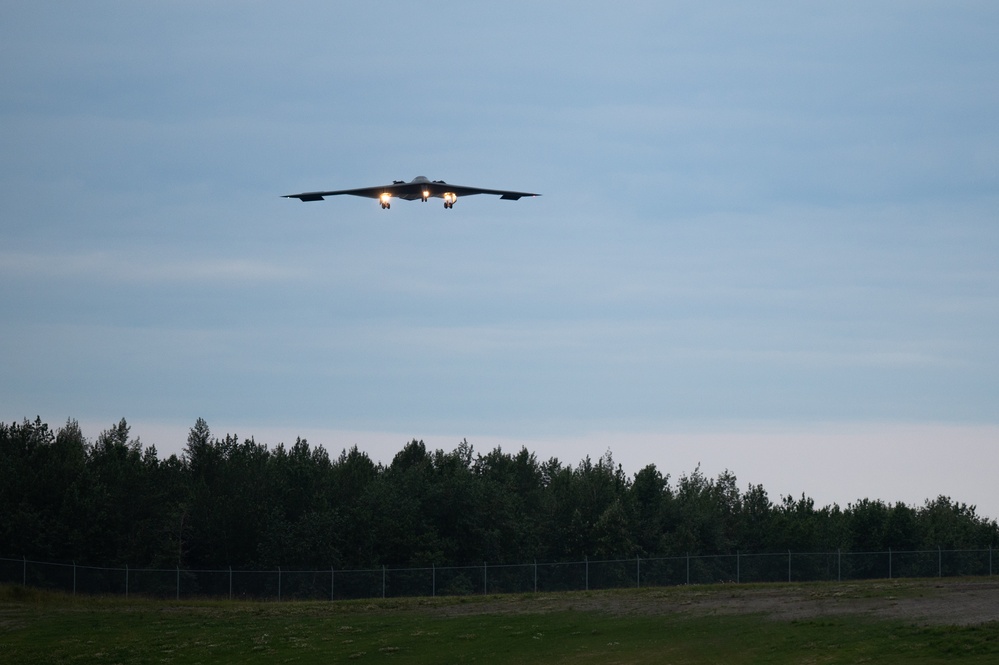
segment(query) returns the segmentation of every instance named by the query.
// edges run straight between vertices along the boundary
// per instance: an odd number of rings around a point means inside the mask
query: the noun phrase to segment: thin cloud
[[[387,456],[413,435],[450,449],[462,436],[532,441],[570,462],[611,448],[620,460],[655,461],[673,473],[730,466],[745,481],[764,482],[772,493],[821,492],[826,466],[848,478],[873,468],[889,474],[878,444],[903,459],[915,501],[948,488],[908,466],[964,465],[975,492],[993,488],[986,439],[954,456],[944,439],[965,440],[958,430],[900,449],[901,428],[864,435],[799,422],[861,420],[996,423],[999,311],[996,86],[998,4],[947,6],[896,1],[878,5],[639,5],[567,12],[568,5],[451,3],[449,39],[429,39],[433,23],[383,22],[376,6],[300,5],[313,20],[290,32],[282,7],[213,8],[101,2],[70,10],[47,1],[10,5],[0,29],[0,282],[0,401],[13,419],[53,411],[110,426],[122,417],[189,425],[202,414],[219,433],[230,423],[269,442],[307,434],[292,427],[339,427],[344,440],[316,440],[332,448],[363,442],[368,432],[390,432]],[[308,205],[279,198],[289,192],[369,185],[420,174],[466,184],[543,192],[541,199],[512,203],[472,196],[446,214],[439,205],[401,202],[390,211],[353,196]],[[737,418],[773,420],[761,438],[730,422]],[[385,77],[421,63],[448,76]],[[869,487],[831,495],[840,503],[879,492]],[[800,486],[767,474],[798,472]]]
[[[305,273],[298,267],[281,266],[265,261],[213,257],[175,260],[155,257],[138,258],[133,255],[102,251],[91,251],[71,254],[0,251],[0,273],[9,279],[53,280],[84,279],[111,282],[176,282],[185,283],[211,281],[239,283],[248,282],[269,282],[301,279]]]

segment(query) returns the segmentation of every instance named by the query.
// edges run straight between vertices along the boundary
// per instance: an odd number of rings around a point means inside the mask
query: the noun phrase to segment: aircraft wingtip
[[[319,195],[298,194],[296,195],[282,195],[282,198],[289,198],[298,199],[302,202],[313,201],[319,201],[324,200],[324,197]]]

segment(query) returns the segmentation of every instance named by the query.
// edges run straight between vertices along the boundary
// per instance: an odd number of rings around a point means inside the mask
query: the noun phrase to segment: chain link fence
[[[994,575],[993,549],[949,550],[862,552],[779,553],[675,556],[668,557],[513,564],[488,564],[411,568],[384,567],[368,569],[256,570],[224,569],[202,570],[90,566],[19,559],[0,558],[0,583],[16,584],[76,594],[138,596],[169,599],[208,598],[267,600],[331,600],[398,597],[551,592],[581,590],[724,583],[795,582],[969,576],[990,576]]]

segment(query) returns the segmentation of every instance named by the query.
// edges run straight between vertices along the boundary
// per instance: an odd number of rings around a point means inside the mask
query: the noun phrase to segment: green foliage
[[[674,482],[651,464],[629,478],[608,452],[595,462],[588,457],[573,467],[554,458],[541,463],[527,448],[511,455],[498,448],[481,455],[463,440],[452,451],[430,450],[419,439],[408,442],[388,465],[377,464],[355,446],[335,457],[301,439],[271,447],[230,434],[218,439],[200,417],[190,430],[183,455],[160,460],[155,450],[132,438],[124,418],[89,443],[72,419],[55,432],[39,419],[0,427],[0,556],[101,565],[192,569],[416,566],[520,563],[728,553],[965,549],[999,547],[998,523],[978,515],[974,507],[940,496],[919,507],[863,499],[842,509],[835,505],[818,508],[807,495],[773,502],[760,484],[740,490],[735,475],[727,471],[712,480],[698,468]]]

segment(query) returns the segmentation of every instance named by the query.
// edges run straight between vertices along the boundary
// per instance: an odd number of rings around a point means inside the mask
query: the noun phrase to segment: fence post
[[[892,563],[892,551],[890,546],[888,551],[889,557],[889,568],[888,572],[889,572],[888,578],[891,579],[893,578]]]
[[[837,581],[840,582],[842,581],[841,572],[841,548],[838,548],[837,553]]]
[[[938,547],[938,577],[942,577],[942,551],[939,545]]]
[[[741,553],[737,549],[737,583],[741,583]]]
[[[436,595],[436,570],[435,563],[432,563],[432,596],[435,597]]]
[[[177,583],[176,592],[176,598],[179,602],[180,594],[180,575],[179,566],[178,564],[176,571],[177,569],[176,578]]]
[[[636,588],[640,588],[640,557],[636,555]]]
[[[690,583],[690,555],[688,551],[686,554],[686,583],[689,587]]]
[[[587,592],[589,588],[588,583],[588,557],[584,554],[584,588]]]
[[[483,567],[483,594],[487,596],[487,564],[484,560]]]
[[[233,579],[232,572],[232,568],[230,564],[229,569],[229,598],[230,602],[232,599]]]
[[[537,561],[538,560],[534,559],[534,593],[536,594],[538,590],[538,583],[537,585],[538,576]],[[990,561],[991,564],[991,558]]]
[[[282,599],[282,575],[281,568],[279,565],[277,569],[278,575],[278,597],[279,603]]]
[[[386,596],[386,569],[384,564],[382,570],[382,598],[384,599]]]
[[[24,554],[22,557],[23,568],[22,573],[22,586],[27,587],[26,580],[26,557]]]
[[[73,595],[75,596],[76,594],[77,580],[77,574],[75,560],[73,562]]]
[[[128,598],[129,588],[129,570],[127,562],[125,568],[125,595],[126,599]]]
[[[335,585],[335,570],[333,566],[331,566],[331,602],[333,602],[335,597],[334,595]]]

